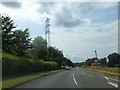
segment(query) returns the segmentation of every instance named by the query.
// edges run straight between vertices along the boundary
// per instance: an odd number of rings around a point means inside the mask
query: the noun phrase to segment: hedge
[[[17,56],[10,54],[6,53],[2,53],[2,72],[3,76],[14,75],[23,74],[34,73],[38,72],[45,71],[53,70],[58,68],[58,64],[55,62],[51,61],[47,62],[49,61],[45,61],[39,60],[40,61],[36,60],[32,60],[28,58],[17,57]]]

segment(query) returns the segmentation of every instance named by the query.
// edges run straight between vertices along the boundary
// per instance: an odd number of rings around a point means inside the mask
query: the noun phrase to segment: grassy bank
[[[106,74],[114,76],[120,76],[120,68],[116,68],[115,66],[115,68],[111,67],[86,67],[85,69],[94,71]]]
[[[7,79],[3,80],[2,84],[2,88],[10,88],[22,83],[26,82],[30,80],[32,80],[38,78],[42,76],[51,74],[63,71],[64,70],[55,70],[51,71],[48,71],[40,73],[38,73],[27,75],[17,76],[11,77],[7,77]]]

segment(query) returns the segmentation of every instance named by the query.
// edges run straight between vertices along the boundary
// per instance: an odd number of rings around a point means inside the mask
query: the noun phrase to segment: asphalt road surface
[[[78,68],[76,68],[69,70],[65,70],[65,71],[53,74],[46,76],[44,76],[34,80],[28,82],[17,86],[14,88],[118,88],[118,83],[120,83],[120,82],[117,77],[108,76],[107,74],[107,76],[103,74],[95,72],[82,69]]]

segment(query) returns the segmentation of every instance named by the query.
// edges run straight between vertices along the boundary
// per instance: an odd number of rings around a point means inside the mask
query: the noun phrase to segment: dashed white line
[[[78,82],[77,84],[76,80],[74,76],[75,76],[73,73],[73,79],[76,85],[78,85]]]
[[[74,77],[73,79],[76,85],[78,85]]]

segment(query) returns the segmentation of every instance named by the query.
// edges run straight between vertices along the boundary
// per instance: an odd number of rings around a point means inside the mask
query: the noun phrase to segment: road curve
[[[39,78],[23,84],[17,86],[14,88],[118,88],[118,84],[120,81],[116,78],[118,77],[110,77],[106,76],[103,74],[95,72],[82,69],[78,68],[73,68],[75,69],[68,70],[61,72],[45,76]]]

